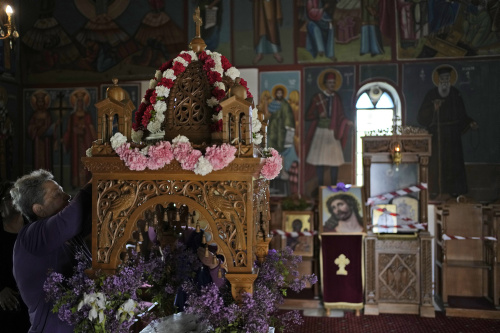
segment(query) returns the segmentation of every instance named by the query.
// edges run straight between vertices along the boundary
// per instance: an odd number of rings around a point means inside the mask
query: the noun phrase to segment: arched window
[[[356,144],[355,148],[356,154],[356,184],[359,186],[363,185],[363,173],[362,144],[361,137],[365,136],[367,132],[376,131],[381,131],[381,133],[392,134],[392,127],[395,120],[397,126],[401,125],[401,105],[398,93],[392,86],[384,82],[371,82],[361,87],[357,94],[356,109]]]

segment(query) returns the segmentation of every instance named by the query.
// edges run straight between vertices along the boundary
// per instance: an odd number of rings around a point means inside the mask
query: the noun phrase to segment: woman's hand
[[[9,310],[17,310],[19,306],[19,301],[17,297],[19,296],[19,293],[15,291],[8,287],[6,287],[1,291],[0,292],[0,306],[4,311]]]

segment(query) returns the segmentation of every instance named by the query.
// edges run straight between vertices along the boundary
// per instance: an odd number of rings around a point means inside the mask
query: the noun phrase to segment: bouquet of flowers
[[[288,289],[298,292],[305,288],[308,281],[311,285],[317,282],[317,277],[313,274],[299,277],[298,265],[302,260],[302,256],[294,256],[292,250],[288,247],[281,251],[270,250],[263,264],[256,264],[259,273],[254,285],[254,294],[244,294],[242,304],[237,305],[231,296],[230,287],[226,286],[219,289],[215,284],[210,284],[198,290],[192,283],[185,283],[183,287],[189,295],[185,312],[198,316],[202,323],[212,328],[210,332],[221,333],[235,333],[244,332],[267,333],[270,327],[274,327],[280,330],[287,330],[303,323],[302,319],[298,311],[279,312],[279,305],[283,304],[286,293]]]
[[[61,274],[56,272],[50,272],[44,286],[48,301],[54,302],[52,311],[57,314],[62,321],[74,326],[74,332],[97,332],[101,333],[112,332],[129,332],[130,327],[134,324],[134,317],[143,310],[138,294],[138,289],[144,285],[143,275],[136,272],[143,272],[144,261],[140,257],[136,256],[129,261],[127,265],[122,266],[117,274],[107,276],[100,272],[93,280],[84,271],[89,268],[85,256],[81,253],[77,255],[78,264],[75,268],[73,276],[66,278]]]

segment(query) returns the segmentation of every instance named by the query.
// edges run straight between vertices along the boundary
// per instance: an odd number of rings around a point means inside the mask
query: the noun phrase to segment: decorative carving
[[[211,98],[211,88],[205,73],[200,62],[192,62],[187,66],[186,70],[177,77],[167,100],[167,108],[166,115],[163,126],[165,133],[164,139],[170,141],[180,134],[188,137],[193,144],[211,143],[211,119],[213,111],[207,104],[206,101]]]
[[[346,271],[345,268],[349,263],[350,265],[350,260],[343,254],[342,254],[337,258],[336,258],[334,262],[339,268],[336,272],[337,275],[348,275],[347,269]]]
[[[244,274],[233,274],[227,273],[225,276],[231,285],[232,295],[234,299],[238,303],[242,303],[242,297],[243,293],[248,293],[253,294],[253,283],[257,277],[257,274],[250,273]]]
[[[416,273],[416,254],[402,254],[384,253],[378,255],[379,263],[378,271],[380,272],[378,276],[380,287],[380,291],[379,300],[395,302],[401,301],[408,302],[418,302],[418,281]]]
[[[377,302],[376,296],[375,279],[372,277],[375,277],[375,256],[374,258],[375,250],[375,246],[376,240],[373,238],[367,238],[366,241],[366,276],[368,277],[366,281],[366,304],[376,304]]]

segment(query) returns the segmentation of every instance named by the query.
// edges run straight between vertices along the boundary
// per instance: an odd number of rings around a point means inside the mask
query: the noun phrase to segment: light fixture
[[[402,150],[400,141],[394,138],[395,139],[391,142],[390,149],[393,162],[396,166],[396,168],[398,167],[402,160],[402,154],[401,150]]]
[[[15,27],[12,23],[13,10],[11,6],[7,5],[5,9],[5,10],[7,17],[7,23],[3,23],[3,19],[0,26],[0,39],[5,39],[9,38],[10,47],[12,50],[13,45],[12,41],[17,38],[19,37],[19,33],[17,31]]]

